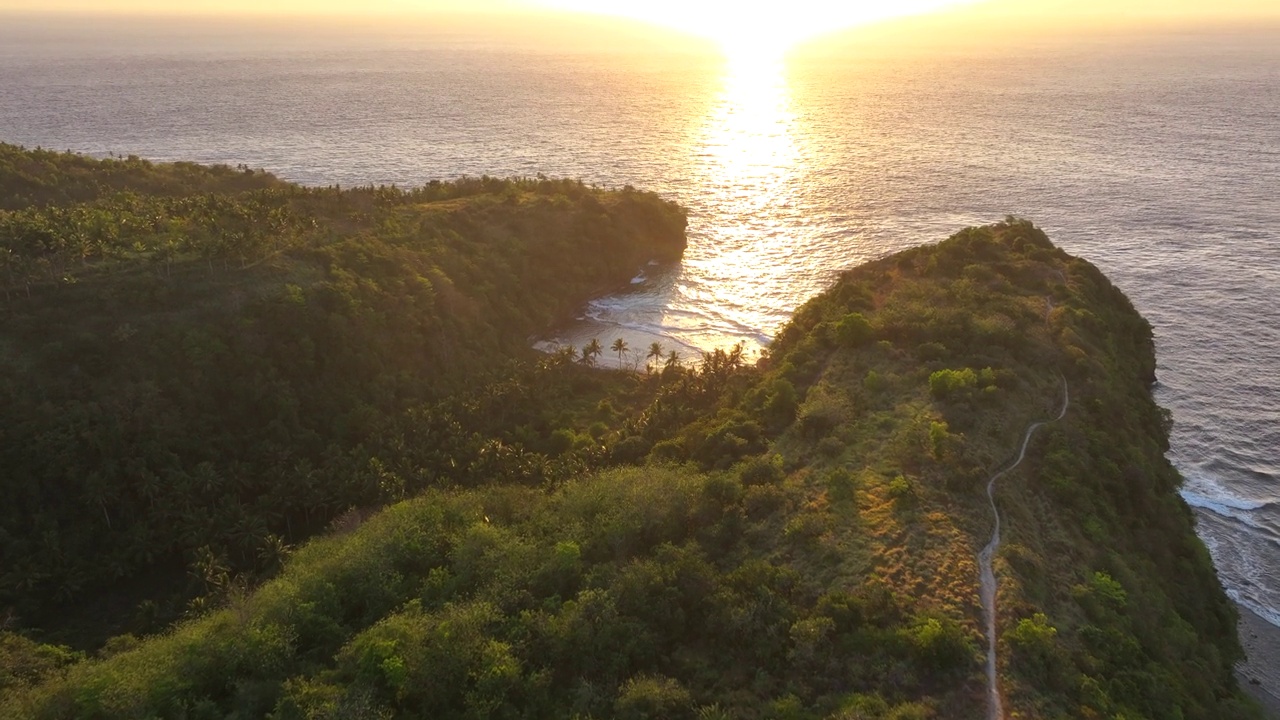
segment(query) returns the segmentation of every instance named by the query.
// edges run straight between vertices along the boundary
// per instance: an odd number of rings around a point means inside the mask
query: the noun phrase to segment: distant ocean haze
[[[640,267],[630,289],[594,302],[548,343],[574,344],[625,337],[633,349],[657,341],[689,358],[706,349],[741,342],[757,352],[797,306],[851,265],[1013,214],[1033,219],[1067,250],[1098,263],[1156,327],[1159,365],[1157,400],[1175,413],[1172,458],[1188,480],[1184,491],[1231,596],[1280,626],[1280,153],[1280,31],[1252,29],[1097,37],[1073,43],[1040,44],[1003,37],[979,52],[809,57],[778,66],[739,57],[728,62],[695,49],[597,52],[517,45],[479,37],[401,37],[376,41],[330,33],[317,41],[217,32],[166,32],[162,25],[108,33],[48,31],[31,23],[0,30],[0,139],[29,146],[261,167],[306,184],[415,184],[462,175],[550,175],[657,190],[690,208],[690,247],[680,268]]]

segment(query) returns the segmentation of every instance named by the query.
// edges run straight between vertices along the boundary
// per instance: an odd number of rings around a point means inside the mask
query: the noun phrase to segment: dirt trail
[[[994,518],[994,527],[991,539],[979,554],[980,582],[980,593],[984,614],[987,639],[988,720],[1004,720],[1004,716],[998,681],[996,630],[997,625],[996,594],[997,587],[993,567],[993,560],[1000,547],[1001,518],[994,499],[995,484],[1000,478],[1017,468],[1024,460],[1029,443],[1035,431],[1047,424],[1063,419],[1069,406],[1069,389],[1064,377],[1063,382],[1063,401],[1061,410],[1057,416],[1051,420],[1036,422],[1029,426],[1025,432],[1019,453],[1014,462],[991,476],[987,485],[987,494]]]

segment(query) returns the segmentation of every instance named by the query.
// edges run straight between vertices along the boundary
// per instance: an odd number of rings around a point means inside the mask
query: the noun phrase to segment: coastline
[[[1242,688],[1262,706],[1265,716],[1274,720],[1280,720],[1280,628],[1269,623],[1247,608],[1237,604],[1239,611],[1238,633],[1247,658],[1237,665],[1236,673]]]

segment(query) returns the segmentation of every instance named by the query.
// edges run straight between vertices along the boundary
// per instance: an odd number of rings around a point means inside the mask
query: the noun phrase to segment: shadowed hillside
[[[284,547],[301,540],[350,508],[374,506],[429,485],[465,481],[467,456],[478,453],[489,436],[481,422],[460,421],[469,407],[435,408],[437,443],[451,454],[397,485],[383,483],[378,444],[394,443],[401,415],[440,403],[465,404],[459,391],[485,385],[515,360],[530,364],[529,337],[564,319],[592,296],[625,283],[646,262],[677,260],[684,246],[684,213],[649,193],[599,191],[571,181],[468,179],[416,188],[307,189],[248,173],[13,150],[5,146],[0,187],[46,186],[45,201],[0,212],[0,428],[0,493],[0,603],[20,625],[45,628],[64,638],[68,616],[137,616],[129,627],[144,631],[181,609],[172,604],[225,574],[274,568]],[[157,578],[177,595],[147,586]]]

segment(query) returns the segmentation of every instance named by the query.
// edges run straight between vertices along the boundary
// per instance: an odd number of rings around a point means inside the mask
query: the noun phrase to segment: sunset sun
[[[919,14],[945,7],[964,4],[973,0],[908,0],[897,2],[885,0],[852,0],[845,2],[833,2],[829,0],[797,0],[785,3],[744,3],[725,0],[656,0],[642,4],[620,0],[545,0],[545,4],[562,9],[626,17],[683,31],[710,39],[718,43],[727,56],[735,59],[752,56],[776,57],[801,41],[830,32],[892,18]]]

